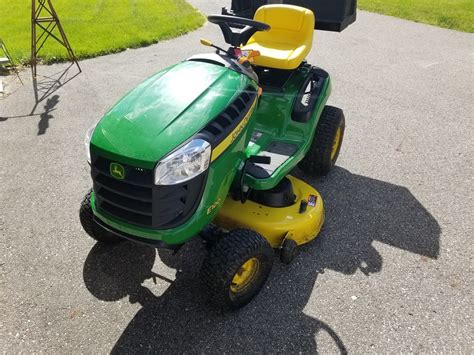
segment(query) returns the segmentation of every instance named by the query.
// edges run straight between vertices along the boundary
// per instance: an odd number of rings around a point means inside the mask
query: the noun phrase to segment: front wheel
[[[83,228],[89,236],[99,242],[106,244],[114,244],[123,241],[123,239],[109,232],[97,224],[94,220],[93,212],[91,204],[91,196],[92,190],[90,190],[85,196],[82,201],[79,213],[80,221]]]
[[[274,254],[272,247],[260,234],[251,230],[239,229],[230,232],[219,239],[210,249],[208,254],[203,263],[201,270],[201,281],[213,304],[220,308],[227,309],[236,309],[242,307],[251,301],[258,293],[265,283],[270,273],[273,264]]]
[[[338,108],[330,106],[325,106],[318,123],[312,144],[307,154],[298,166],[306,173],[313,176],[326,176],[334,166],[337,160],[342,144],[345,128],[345,119],[343,111]]]

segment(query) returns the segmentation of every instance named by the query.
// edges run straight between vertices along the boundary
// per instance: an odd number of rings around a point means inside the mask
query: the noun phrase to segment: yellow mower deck
[[[302,181],[292,176],[288,176],[293,186],[293,191],[296,196],[296,201],[292,206],[279,208],[267,207],[249,200],[243,204],[228,197],[219,212],[214,222],[218,226],[230,230],[241,228],[251,229],[259,233],[275,248],[280,248],[285,239],[292,239],[299,245],[305,244],[316,238],[320,231],[324,221],[325,214],[323,201],[320,195],[314,188]],[[300,214],[300,205],[302,200],[308,201],[307,210]]]

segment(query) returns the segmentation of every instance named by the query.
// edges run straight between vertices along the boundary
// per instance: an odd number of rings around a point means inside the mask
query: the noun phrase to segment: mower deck
[[[229,197],[225,201],[213,223],[222,228],[229,230],[244,228],[253,230],[259,233],[275,248],[280,248],[285,239],[293,239],[299,246],[309,242],[317,237],[323,225],[325,216],[323,200],[318,192],[312,187],[299,179],[289,175],[288,177],[293,187],[293,191],[296,196],[294,204],[288,207],[270,207],[248,200],[244,204]],[[301,210],[302,202],[307,204],[306,210]]]

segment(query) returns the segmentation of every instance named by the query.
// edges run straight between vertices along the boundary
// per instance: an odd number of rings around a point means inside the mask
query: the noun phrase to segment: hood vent
[[[255,101],[257,94],[256,90],[251,86],[249,86],[220,114],[205,127],[198,135],[201,136],[210,142],[213,147],[215,147],[227,137],[238,125],[249,111]]]

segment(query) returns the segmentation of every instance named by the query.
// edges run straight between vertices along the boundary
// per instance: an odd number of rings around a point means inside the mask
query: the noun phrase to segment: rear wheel
[[[297,165],[306,173],[315,176],[326,176],[334,166],[336,162],[342,145],[345,128],[345,119],[343,111],[338,108],[330,106],[325,106],[317,126],[315,135],[310,149],[304,159]]]
[[[97,241],[106,244],[114,244],[123,241],[123,239],[109,232],[100,226],[94,221],[93,212],[91,205],[91,196],[92,190],[90,190],[85,196],[82,201],[79,213],[81,225],[88,235]]]
[[[251,230],[239,229],[222,236],[210,249],[208,254],[203,263],[201,270],[201,281],[213,304],[220,308],[229,309],[236,309],[244,306],[256,296],[268,278],[273,264],[274,254],[272,247],[261,235]]]

